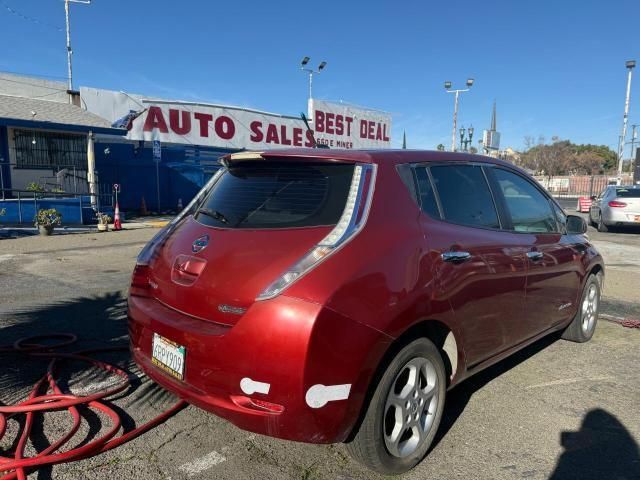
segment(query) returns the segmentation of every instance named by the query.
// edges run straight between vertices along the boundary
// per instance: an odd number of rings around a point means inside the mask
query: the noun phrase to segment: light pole
[[[457,117],[459,98],[460,93],[468,91],[472,86],[474,82],[474,78],[468,78],[466,82],[467,88],[463,89],[451,89],[453,83],[449,81],[445,81],[444,86],[448,94],[449,93],[454,93],[455,97],[453,119],[453,121],[451,151],[456,151],[456,137],[457,121]]]
[[[65,7],[66,29],[66,45],[67,51],[68,73],[68,90],[71,91],[73,90],[72,72],[72,52],[70,36],[69,3],[78,3],[87,5],[91,3],[91,0],[65,0]],[[72,98],[69,94],[69,102],[72,103]]]
[[[469,145],[471,145],[473,136],[474,130],[473,126],[471,126],[466,129],[463,126],[460,130],[460,144],[462,151],[467,152],[469,151]],[[465,132],[468,134],[465,140]]]
[[[636,65],[636,60],[630,60],[625,63],[625,65],[628,70],[628,74],[626,92],[622,131],[618,149],[618,176],[621,176],[622,172],[624,148],[625,143],[627,126],[629,109],[632,72]]]
[[[309,93],[308,95],[309,101],[312,97],[312,91],[313,73],[318,74],[326,67],[327,63],[326,61],[322,61],[317,68],[317,70],[307,67],[311,57],[305,56],[301,62],[301,70],[307,72],[309,77]]]

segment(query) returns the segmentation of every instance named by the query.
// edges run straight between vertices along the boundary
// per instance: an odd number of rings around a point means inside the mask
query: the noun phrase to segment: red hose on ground
[[[13,406],[0,406],[0,441],[6,433],[8,419],[19,414],[25,414],[25,423],[18,435],[18,442],[12,457],[0,456],[0,480],[25,480],[28,472],[43,466],[81,460],[115,448],[133,439],[165,421],[187,405],[184,401],[177,402],[174,406],[148,422],[135,429],[116,437],[121,427],[121,419],[113,409],[101,401],[128,388],[130,384],[128,373],[116,366],[91,358],[87,354],[101,352],[125,351],[127,347],[97,349],[68,353],[63,353],[55,350],[72,345],[78,338],[72,334],[55,334],[24,338],[17,341],[12,346],[0,348],[0,353],[18,352],[31,356],[50,358],[46,374],[33,387],[27,399]],[[85,362],[120,378],[120,382],[108,390],[85,396],[64,392],[59,388],[55,375],[56,364],[62,360],[69,360]],[[68,411],[73,420],[73,426],[65,435],[32,457],[24,457],[25,449],[30,436],[35,415],[64,409]],[[92,440],[84,445],[61,452],[58,451],[72,439],[80,427],[82,418],[78,410],[79,405],[104,413],[112,422],[111,428],[100,437]],[[55,340],[55,344],[44,345],[36,342]]]

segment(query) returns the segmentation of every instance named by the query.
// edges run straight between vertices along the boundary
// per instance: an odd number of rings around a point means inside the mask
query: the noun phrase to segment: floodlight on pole
[[[306,56],[301,60],[301,70],[307,72],[309,76],[309,93],[308,95],[309,101],[312,97],[312,90],[313,74],[319,74],[326,67],[327,63],[326,61],[322,61],[317,68],[317,71],[312,68],[308,68],[307,65],[310,61],[310,57]]]
[[[632,76],[632,72],[636,65],[636,60],[630,60],[625,62],[625,65],[628,70],[626,91],[622,130],[619,140],[618,153],[618,176],[620,177],[622,173],[623,165],[624,146],[625,146],[628,119],[630,100],[631,86]]]
[[[444,81],[444,87],[447,93],[454,93],[455,95],[454,107],[453,118],[452,139],[451,146],[451,151],[456,151],[456,139],[457,121],[457,117],[459,98],[460,93],[468,91],[472,86],[474,82],[474,78],[468,78],[466,82],[467,88],[463,89],[452,89],[452,81]]]
[[[88,5],[91,3],[91,0],[65,0],[65,7],[66,29],[66,46],[67,52],[68,74],[68,90],[73,92],[72,65],[72,53],[70,31],[69,3],[76,3]],[[69,94],[69,102],[72,103],[72,98]]]

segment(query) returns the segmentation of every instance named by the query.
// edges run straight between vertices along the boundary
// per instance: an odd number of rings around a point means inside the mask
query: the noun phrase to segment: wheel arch
[[[354,424],[346,440],[350,441],[358,430],[374,392],[387,367],[402,348],[418,338],[426,338],[433,342],[440,353],[445,366],[445,370],[447,378],[447,387],[452,386],[465,370],[465,357],[461,338],[445,323],[436,319],[424,319],[416,322],[393,340],[382,356],[369,382],[364,400],[361,405],[357,420]]]

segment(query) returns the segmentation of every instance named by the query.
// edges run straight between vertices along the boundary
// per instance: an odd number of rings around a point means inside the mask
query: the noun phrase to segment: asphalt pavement
[[[402,478],[411,479],[572,479],[640,479],[640,378],[638,374],[640,331],[601,320],[591,343],[576,344],[549,337],[461,384],[449,393],[443,423],[431,453],[421,465]],[[143,228],[128,231],[0,240],[0,345],[24,336],[61,330],[79,335],[78,349],[127,344],[125,300],[131,271],[138,252],[157,229]],[[370,479],[379,478],[351,460],[342,445],[319,446],[283,441],[249,433],[195,407],[188,407],[166,422],[137,439],[114,450],[80,462],[45,468],[29,476],[35,479],[255,479]],[[602,311],[614,317],[640,317],[640,232],[600,233],[590,228],[589,236],[605,257],[607,272]],[[120,409],[127,428],[138,425],[164,410],[176,399],[152,383],[131,363],[126,351],[103,357],[132,371],[133,388],[112,402]],[[11,404],[25,397],[46,364],[5,354],[0,357],[0,403]],[[71,364],[61,374],[72,390],[86,393],[109,386],[110,378]],[[38,449],[57,438],[70,424],[66,413],[59,413],[37,422],[33,442]],[[73,442],[77,444],[104,432],[109,422],[100,415],[90,415]],[[16,431],[17,421],[9,421],[9,439],[0,443],[0,455],[11,446],[11,433]]]

